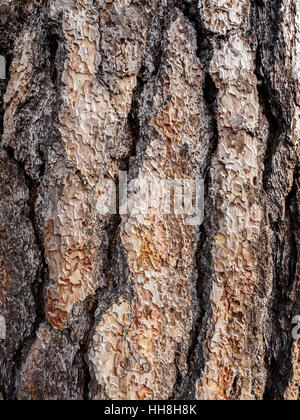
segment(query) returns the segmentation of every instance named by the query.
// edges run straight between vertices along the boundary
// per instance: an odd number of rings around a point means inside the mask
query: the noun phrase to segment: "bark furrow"
[[[300,107],[300,10],[299,0],[53,0],[0,1],[0,67],[5,60],[6,74],[0,84],[0,399],[37,400],[91,400],[102,399],[299,400],[300,348],[295,318],[300,317],[300,177],[299,173]],[[204,220],[193,224],[182,211],[175,211],[179,180],[184,184],[185,197],[193,190],[188,180],[204,180]],[[127,209],[122,201],[124,175],[128,184]],[[120,200],[113,211],[110,197],[115,196]],[[151,194],[151,206],[147,206],[145,191]]]

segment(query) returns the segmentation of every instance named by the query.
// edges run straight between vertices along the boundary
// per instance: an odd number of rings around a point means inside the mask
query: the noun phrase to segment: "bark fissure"
[[[276,239],[275,254],[277,256],[275,268],[274,288],[275,292],[273,300],[273,339],[271,344],[273,353],[268,375],[268,379],[265,392],[264,399],[269,400],[283,400],[289,383],[292,377],[293,367],[291,360],[292,352],[292,347],[294,342],[291,333],[286,328],[299,309],[299,304],[297,304],[297,295],[295,301],[292,297],[292,292],[299,277],[297,278],[298,249],[299,215],[297,212],[297,201],[296,197],[298,185],[298,168],[295,172],[293,185],[291,191],[286,199],[286,221],[273,225],[273,231]],[[283,271],[284,263],[283,264],[285,246],[289,246],[289,259],[286,265],[287,274]],[[284,244],[286,240],[289,244]]]
[[[20,162],[15,159],[13,149],[9,146],[2,146],[11,160],[19,169],[19,171],[28,189],[28,196],[29,194],[27,205],[28,209],[28,213],[27,217],[31,224],[33,229],[35,241],[39,249],[41,266],[34,282],[31,287],[35,303],[35,319],[32,327],[32,331],[30,335],[26,337],[20,346],[16,351],[14,358],[15,372],[13,381],[16,382],[17,376],[21,369],[23,363],[26,359],[32,345],[35,340],[37,332],[40,326],[45,320],[45,302],[44,295],[45,279],[47,275],[48,269],[44,254],[44,246],[39,234],[38,229],[36,225],[35,206],[38,194],[38,190],[40,183],[30,178],[25,169],[24,163]],[[11,392],[11,396],[15,396],[16,389]]]
[[[300,313],[299,264],[300,253],[299,164],[300,109],[300,43],[299,8],[297,0],[233,0],[228,2],[188,0],[93,0],[0,2],[0,54],[6,58],[7,80],[0,80],[0,209],[4,214],[0,221],[0,399],[187,399],[299,399],[299,343],[292,338],[292,318]],[[143,215],[144,200],[137,197],[144,175],[170,179],[199,177],[205,180],[205,219],[199,227],[188,227],[178,215],[156,215],[153,207],[148,216]],[[129,215],[120,214],[118,171],[126,171],[133,190],[129,192]],[[115,181],[117,214],[101,214],[106,202],[107,181]]]
[[[296,231],[297,217],[291,217],[291,201],[296,192],[295,179],[297,171],[297,163],[293,155],[293,146],[290,142],[291,130],[291,122],[294,116],[294,112],[291,105],[295,99],[291,70],[285,67],[284,56],[287,46],[283,40],[283,27],[284,23],[283,10],[284,3],[280,0],[275,0],[264,4],[258,3],[257,14],[260,20],[257,38],[258,45],[256,61],[258,81],[258,89],[261,105],[269,125],[269,135],[265,154],[263,180],[265,190],[270,206],[270,227],[273,237],[274,277],[273,284],[274,293],[272,305],[272,325],[273,335],[271,343],[272,354],[269,366],[268,376],[264,399],[284,399],[284,395],[292,374],[291,353],[293,342],[290,331],[286,328],[293,316],[292,310],[293,302],[289,296],[296,282],[297,248],[294,233]],[[279,187],[279,174],[277,166],[277,156],[281,153],[287,153],[285,166],[294,172],[294,181],[291,187],[282,183],[285,189]],[[274,86],[272,69],[276,68],[276,59],[281,60],[287,80],[282,90]],[[266,30],[262,16],[268,12],[270,25],[267,29],[271,34],[272,38],[268,42],[268,55],[266,59]],[[283,196],[283,206],[280,214],[277,209],[275,213],[272,208],[280,196],[279,191]],[[281,55],[278,57],[279,45]],[[285,255],[289,255],[288,262]]]
[[[203,86],[203,96],[207,109],[210,122],[210,136],[208,149],[206,157],[206,164],[202,171],[201,176],[204,180],[205,190],[205,218],[199,230],[199,235],[196,258],[196,267],[198,271],[196,289],[197,301],[199,305],[195,317],[193,330],[191,332],[190,344],[187,357],[188,371],[185,377],[183,378],[179,369],[173,394],[171,399],[193,399],[195,396],[195,387],[197,379],[201,376],[202,371],[204,367],[204,359],[202,353],[202,347],[205,337],[203,333],[206,327],[203,323],[206,315],[209,316],[210,308],[207,302],[210,292],[209,283],[211,274],[210,270],[212,263],[212,244],[210,239],[211,231],[211,211],[213,207],[211,195],[212,183],[210,172],[213,160],[218,144],[218,126],[216,112],[218,90],[208,70],[212,54],[212,45],[209,32],[205,31],[199,13],[197,1],[186,1],[181,3],[180,8],[193,26],[197,35],[197,55],[205,72],[205,76]]]
[[[39,248],[42,267],[36,276],[36,280],[31,285],[32,294],[34,297],[36,311],[31,333],[23,338],[23,340],[12,356],[13,362],[13,373],[11,374],[10,383],[15,384],[17,376],[21,368],[22,363],[30,349],[30,347],[35,338],[36,332],[41,321],[44,317],[43,297],[43,283],[45,263],[42,244],[37,229],[35,219],[35,204],[37,196],[38,183],[31,179],[26,172],[24,165],[15,158],[14,151],[10,146],[4,146],[2,143],[2,139],[4,128],[3,121],[4,117],[3,104],[3,99],[10,75],[10,67],[13,56],[9,53],[5,53],[6,65],[6,77],[5,81],[1,81],[0,117],[0,132],[1,146],[7,155],[7,162],[11,161],[15,165],[16,165],[23,180],[28,190],[28,194],[27,209],[23,210],[27,212],[26,217],[31,225],[34,233],[35,242]],[[7,398],[12,399],[15,395],[15,388],[7,390]],[[6,395],[4,382],[0,387]],[[12,41],[9,48],[13,48],[13,42]]]

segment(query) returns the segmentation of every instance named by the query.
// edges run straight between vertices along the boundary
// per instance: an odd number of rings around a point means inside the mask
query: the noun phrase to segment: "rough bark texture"
[[[300,2],[296,0],[25,0],[0,0],[0,52],[7,62],[7,78],[0,81],[0,395],[2,399],[135,399],[300,399],[300,344],[292,338],[293,318],[300,313],[300,176],[299,172],[300,108]],[[102,178],[117,180],[119,170],[129,171],[129,179],[138,181],[142,173],[167,178],[205,178],[205,219],[200,227],[187,226],[181,216],[155,214],[141,216],[142,203],[131,193],[132,211],[127,215],[100,216],[98,210],[103,203]]]

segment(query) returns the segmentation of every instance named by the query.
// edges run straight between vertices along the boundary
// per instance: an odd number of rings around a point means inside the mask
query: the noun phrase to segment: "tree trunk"
[[[176,399],[251,399],[299,399],[300,355],[298,320],[300,313],[300,184],[299,163],[300,113],[300,2],[296,0],[115,0],[0,0],[0,135],[0,399]],[[139,194],[145,175],[163,180],[203,179],[205,187],[204,219],[201,224],[188,224],[183,216],[172,211],[163,213],[160,206],[143,213],[143,198]],[[118,191],[121,171],[129,176],[128,211],[103,211],[108,195],[105,188],[114,181]]]

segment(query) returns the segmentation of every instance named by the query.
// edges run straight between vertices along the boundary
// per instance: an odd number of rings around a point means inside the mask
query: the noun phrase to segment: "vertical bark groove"
[[[94,0],[0,1],[0,54],[6,58],[7,76],[0,86],[0,399],[60,399],[83,400],[106,399],[217,399],[286,400],[299,398],[300,342],[292,337],[293,318],[300,313],[300,191],[299,187],[300,101],[300,8],[297,0]],[[187,226],[182,215],[161,213],[161,203],[146,216],[143,212],[142,183],[147,175],[162,180],[203,178],[205,187],[205,217],[200,226]],[[127,171],[130,184],[128,214],[105,213],[108,183],[114,182],[119,199],[119,171]]]

